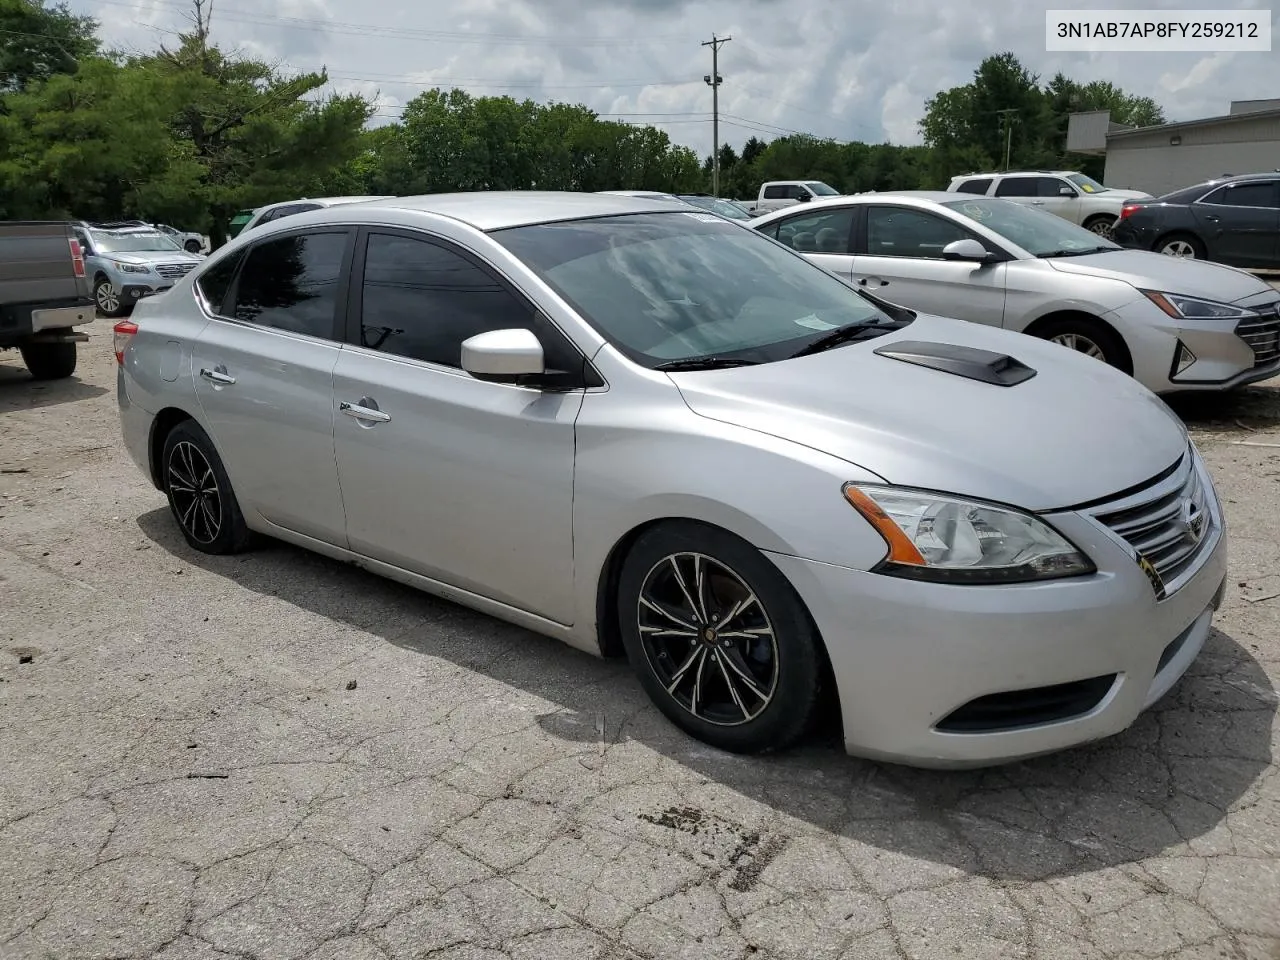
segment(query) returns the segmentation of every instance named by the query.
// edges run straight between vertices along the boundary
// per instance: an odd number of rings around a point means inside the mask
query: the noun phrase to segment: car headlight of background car
[[[1167,315],[1176,319],[1201,320],[1239,320],[1256,316],[1255,311],[1235,305],[1178,294],[1147,290],[1139,291]]]
[[[119,261],[113,261],[113,264],[122,272],[134,274],[146,274],[151,272],[149,266],[127,263]]]
[[[1085,575],[1097,571],[1090,559],[1043,520],[1021,511],[934,493],[879,485],[845,484],[844,495],[851,505],[878,531],[890,550],[875,572],[919,580],[961,584],[1016,583]]]

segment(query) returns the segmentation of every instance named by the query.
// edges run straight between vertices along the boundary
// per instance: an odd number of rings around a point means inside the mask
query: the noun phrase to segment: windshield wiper
[[[811,342],[790,356],[796,358],[822,352],[828,349],[864,339],[870,339],[881,335],[896,326],[892,322],[871,321],[849,325],[832,331]]]
[[[720,369],[743,366],[756,365],[759,361],[741,358],[709,356],[671,360],[657,365],[652,369],[672,372]]]
[[[1108,252],[1123,249],[1117,246],[1099,246],[1090,248],[1078,249],[1061,249],[1038,254],[1037,258],[1054,258],[1087,255],[1104,252]]]

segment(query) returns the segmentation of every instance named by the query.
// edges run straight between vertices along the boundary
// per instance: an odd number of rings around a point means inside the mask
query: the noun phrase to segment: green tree
[[[46,7],[43,0],[0,0],[0,93],[23,91],[32,85],[58,74],[75,73],[81,60],[97,53],[96,22],[91,17],[74,15],[64,3]]]

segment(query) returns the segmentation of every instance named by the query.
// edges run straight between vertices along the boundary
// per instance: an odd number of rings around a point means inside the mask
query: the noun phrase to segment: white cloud
[[[709,153],[711,92],[702,79],[711,67],[710,51],[700,45],[714,33],[734,38],[721,49],[721,140],[739,144],[751,136],[795,130],[841,139],[916,143],[925,100],[940,90],[967,81],[982,57],[1009,49],[1045,81],[1059,70],[1078,80],[1104,79],[1157,100],[1172,120],[1226,113],[1231,100],[1269,97],[1280,84],[1280,58],[1264,53],[1221,54],[1163,53],[1116,55],[1045,53],[1044,9],[1061,7],[1060,0],[911,0],[841,3],[831,0],[603,0],[472,0],[466,5],[440,0],[291,0],[256,7],[247,0],[216,0],[213,23],[215,40],[303,70],[327,66],[336,89],[379,93],[384,119],[429,85],[460,86],[476,94],[581,102],[600,112],[664,127],[675,140]],[[73,9],[99,17],[108,43],[136,50],[150,48],[184,24],[184,0],[70,0]],[[1159,7],[1195,9],[1198,3],[1157,2]],[[1115,4],[1078,1],[1074,6],[1108,9]]]

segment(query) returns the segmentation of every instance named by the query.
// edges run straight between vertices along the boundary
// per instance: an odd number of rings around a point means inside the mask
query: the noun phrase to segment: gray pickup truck
[[[5,221],[0,223],[0,350],[19,348],[24,362],[33,377],[44,381],[72,376],[77,362],[76,343],[89,340],[87,335],[74,329],[92,321],[96,311],[85,267],[84,253],[68,222]]]

